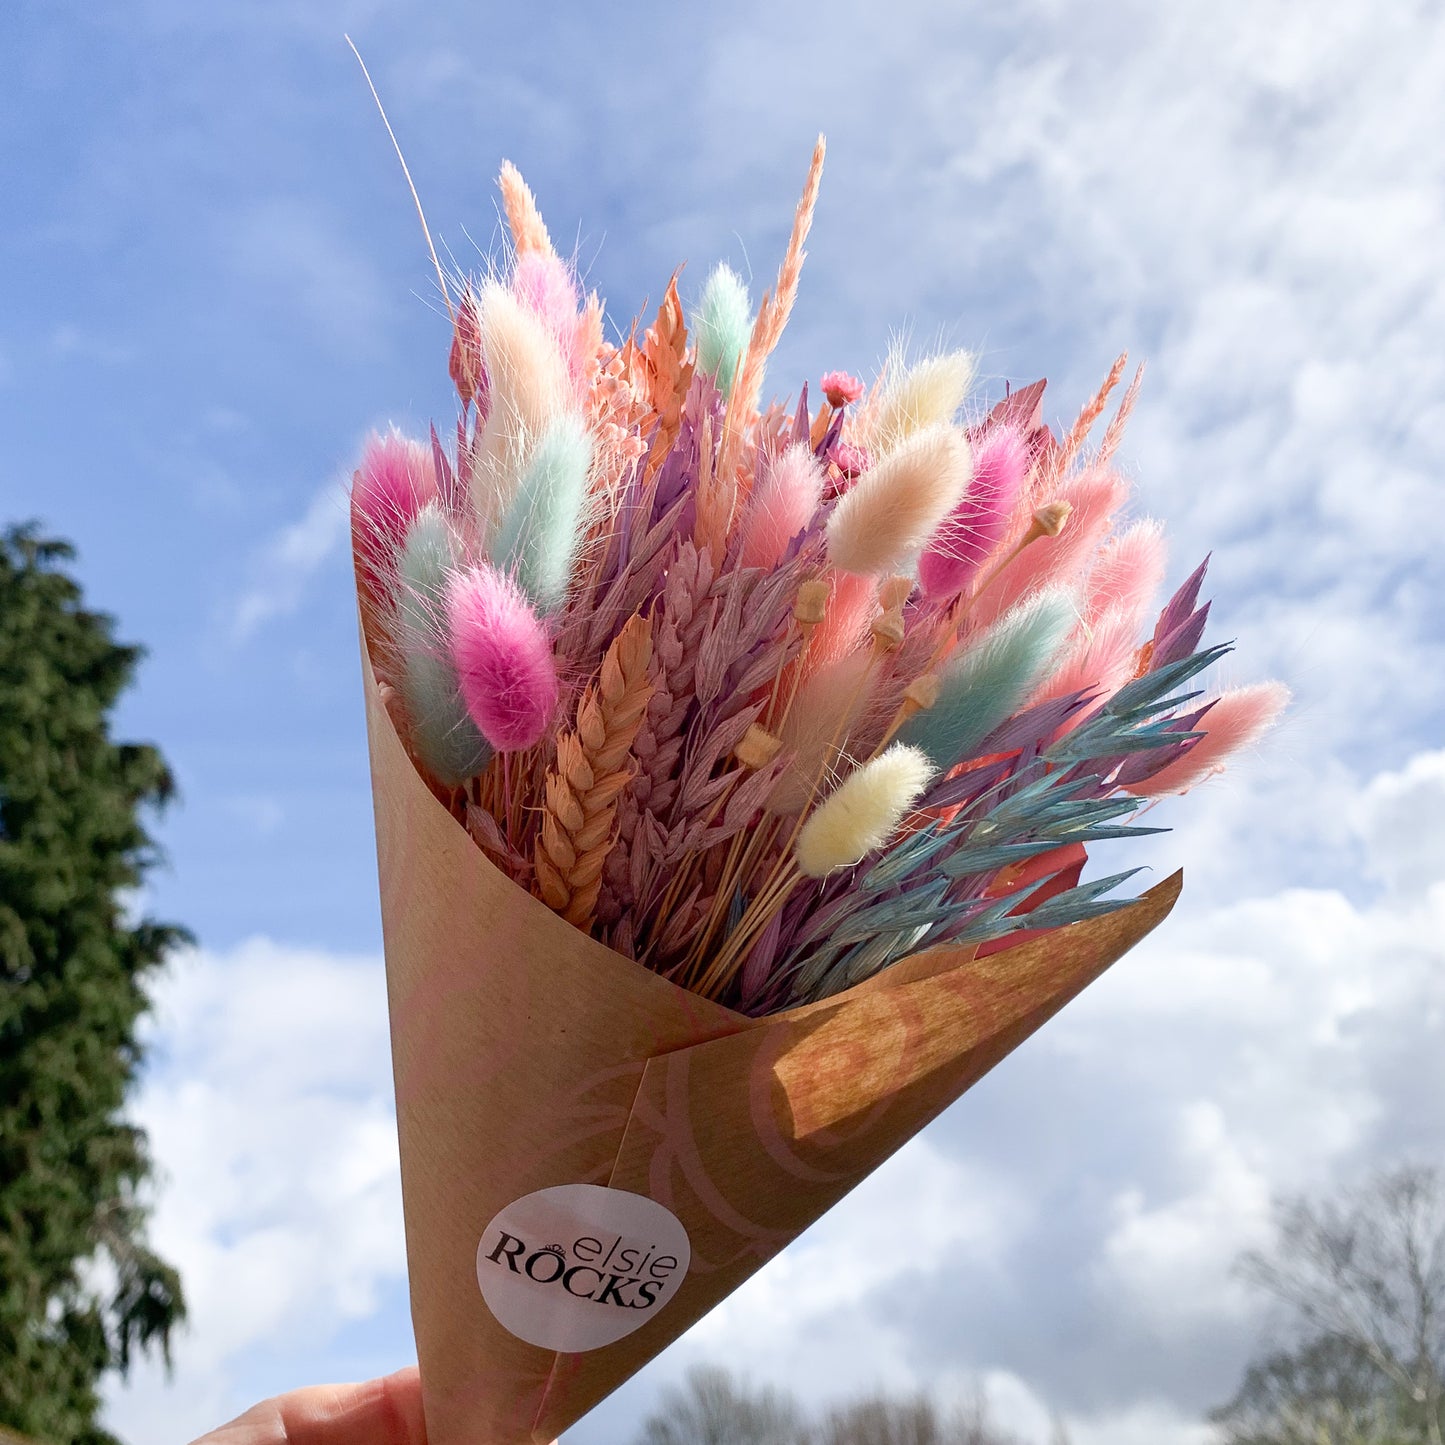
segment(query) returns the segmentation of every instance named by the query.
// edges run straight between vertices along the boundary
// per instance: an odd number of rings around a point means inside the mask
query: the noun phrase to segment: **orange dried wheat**
[[[608,649],[598,677],[587,688],[579,705],[576,728],[559,736],[556,762],[545,777],[543,818],[534,851],[535,893],[551,908],[576,926],[589,927],[598,897],[604,864],[612,846],[617,800],[631,778],[631,749],[653,691],[651,676],[652,632],[650,620],[637,613],[628,621]]]

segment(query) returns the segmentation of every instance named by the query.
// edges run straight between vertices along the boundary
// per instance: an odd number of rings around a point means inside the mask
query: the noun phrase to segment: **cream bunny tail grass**
[[[919,749],[896,743],[879,756],[855,769],[820,805],[800,831],[795,850],[797,865],[805,876],[819,879],[838,869],[854,864],[887,843],[936,773],[930,758]]]

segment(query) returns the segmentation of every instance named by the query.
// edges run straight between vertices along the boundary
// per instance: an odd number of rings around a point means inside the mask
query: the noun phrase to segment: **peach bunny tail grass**
[[[508,225],[518,257],[533,253],[552,255],[554,250],[549,234],[536,203],[534,195],[513,163],[508,160],[502,163],[499,180]]]
[[[562,349],[542,318],[500,284],[488,282],[481,289],[478,305],[483,341],[483,354],[490,382],[491,408],[477,447],[472,502],[482,535],[486,537],[505,511],[514,494],[532,446],[551,421],[565,409],[571,393],[570,373]]]
[[[1109,612],[1121,612],[1133,618],[1136,626],[1142,626],[1163,581],[1167,559],[1167,548],[1161,524],[1151,519],[1141,519],[1107,541],[1099,551],[1085,581],[1084,621],[1092,624]]]
[[[541,827],[534,848],[535,892],[550,908],[578,927],[589,927],[597,903],[604,865],[612,846],[618,798],[632,778],[631,751],[654,689],[651,679],[652,631],[650,620],[634,614],[609,647],[598,678],[586,689],[579,707],[576,728],[559,736],[556,765],[546,773]]]
[[[825,479],[821,465],[809,446],[800,441],[766,462],[742,520],[740,562],[743,567],[775,568],[781,561],[794,537],[808,526],[821,501]]]
[[[1213,702],[1196,728],[1204,734],[1183,757],[1143,781],[1126,783],[1127,790],[1137,796],[1154,797],[1182,793],[1222,771],[1229,756],[1257,742],[1282,714],[1292,697],[1288,688],[1278,681],[1267,681],[1228,690]]]
[[[767,810],[774,815],[794,815],[804,810],[819,782],[840,761],[850,735],[869,705],[869,684],[873,661],[871,649],[860,649],[836,660],[805,678],[780,728],[781,747],[790,760],[768,798]]]
[[[799,833],[794,853],[800,872],[816,879],[861,861],[867,855],[886,844],[936,773],[928,756],[917,748],[896,743],[877,757],[855,769],[817,809]]]
[[[829,594],[824,618],[815,628],[801,665],[803,675],[807,677],[848,655],[866,642],[871,621],[878,611],[877,578],[835,570],[829,582]]]

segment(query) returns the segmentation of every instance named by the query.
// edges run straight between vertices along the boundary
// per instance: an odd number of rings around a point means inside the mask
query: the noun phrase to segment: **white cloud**
[[[130,1386],[111,1389],[108,1419],[123,1435],[161,1445],[187,1440],[251,1404],[238,1377],[254,1351],[316,1351],[344,1325],[374,1316],[382,1291],[395,1287],[405,1271],[383,974],[378,960],[341,957],[254,940],[223,956],[195,953],[179,958],[158,991],[150,1070],[132,1113],[148,1133],[162,1178],[151,1237],[182,1273],[191,1319],[176,1344],[173,1384],[153,1362],[138,1369]]]
[[[1445,831],[1438,822],[1445,814],[1445,750],[1416,754],[1401,771],[1375,777],[1360,797],[1356,811],[1356,824],[1366,843],[1368,871],[1401,896],[1419,899],[1445,876]]]
[[[234,606],[230,629],[232,640],[238,644],[250,638],[263,624],[292,614],[300,606],[310,579],[334,554],[348,535],[348,517],[344,491],[338,483],[328,483],[317,492],[301,517],[283,528],[264,546],[252,567],[252,582]]]
[[[1179,1197],[1150,1204],[1139,1187],[1121,1189],[1113,1201],[1114,1222],[1097,1263],[1100,1283],[1143,1316],[1165,1339],[1187,1337],[1200,1311],[1210,1316],[1232,1313],[1236,1319],[1247,1319],[1249,1299],[1228,1286],[1232,1265],[1243,1243],[1266,1243],[1270,1184],[1260,1165],[1250,1165],[1229,1135],[1223,1111],[1213,1101],[1184,1105],[1178,1112],[1178,1151],[1185,1174],[1184,1192]]]

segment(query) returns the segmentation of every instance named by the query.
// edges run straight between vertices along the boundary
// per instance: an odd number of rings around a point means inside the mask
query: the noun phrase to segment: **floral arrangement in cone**
[[[1122,357],[1061,437],[1044,424],[1044,382],[1011,391],[989,410],[970,403],[973,361],[961,351],[911,361],[896,352],[871,386],[835,370],[788,403],[772,402],[766,369],[794,304],[823,166],[819,139],[777,282],[755,307],[739,277],[719,265],[689,315],[673,276],[652,324],[634,323],[620,346],[604,341],[603,305],[555,250],[530,192],[510,164],[500,174],[512,252],[498,273],[443,289],[454,325],[449,369],[461,402],[454,438],[373,437],[354,477],[352,531],[367,658],[413,1293],[430,1427],[438,1439],[490,1427],[498,1438],[550,1438],[766,1258],[1157,921],[1173,897],[1118,898],[1126,873],[1083,880],[1089,846],[1154,831],[1133,820],[1150,799],[1190,789],[1271,724],[1287,696],[1274,682],[1204,696],[1196,679],[1228,649],[1204,644],[1203,564],[1156,613],[1166,554],[1157,522],[1124,520],[1130,487],[1113,465],[1141,373],[1091,442],[1125,374]],[[626,1193],[628,1178],[693,1241],[674,1304],[621,1342],[579,1349],[498,1318],[488,1279],[591,1279],[586,1244],[535,1266],[514,1224],[487,1258],[493,1206],[567,1187]],[[545,991],[551,950],[555,988],[595,995],[602,1022],[533,1079],[467,1081],[429,1072],[426,1049],[495,1052],[514,975]],[[520,1153],[498,1111],[524,1093],[568,1140],[566,1119],[601,1118],[589,1145]],[[476,1105],[490,1163],[461,1150],[460,1172],[492,1169],[496,1186],[461,1179],[446,1205],[417,1201],[449,1159],[442,1136]],[[471,976],[436,955],[439,927],[486,917]],[[448,1227],[479,1244],[473,1279],[444,1278],[432,1243]],[[734,1197],[749,1149],[791,1162],[747,1204]],[[677,1102],[706,1075],[714,1118]],[[507,1027],[544,1043],[530,1004]],[[876,1041],[909,1017],[884,1068]],[[648,1037],[631,1037],[628,1009],[649,1016]],[[413,1100],[451,1100],[429,1123]]]

